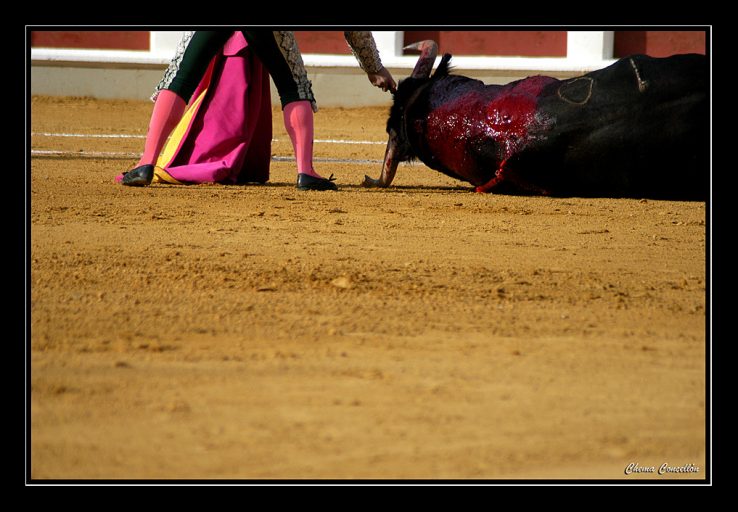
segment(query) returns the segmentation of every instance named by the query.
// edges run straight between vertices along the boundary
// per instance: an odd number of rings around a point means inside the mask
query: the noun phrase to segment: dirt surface
[[[523,197],[473,194],[470,187],[418,165],[402,165],[390,190],[360,189],[364,173],[378,177],[378,164],[316,163],[319,173],[337,175],[340,192],[297,192],[294,162],[273,162],[271,182],[263,186],[157,185],[142,189],[116,186],[114,176],[134,165],[136,158],[97,159],[68,155],[31,159],[31,474],[34,479],[632,479],[706,478],[706,346],[705,203],[642,200]],[[33,133],[145,134],[151,103],[36,97],[31,101]],[[316,115],[316,139],[383,141],[386,109],[324,109]],[[33,150],[141,152],[143,139],[32,136]],[[385,146],[315,143],[315,158],[381,160]],[[279,111],[275,110],[275,156],[292,156]],[[698,468],[699,472],[657,474],[662,465]],[[624,471],[630,463],[657,473]]]

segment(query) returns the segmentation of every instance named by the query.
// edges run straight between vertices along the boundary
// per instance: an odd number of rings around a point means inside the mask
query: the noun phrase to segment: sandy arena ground
[[[294,162],[274,162],[271,182],[263,186],[153,186],[142,189],[117,186],[112,178],[135,163],[136,158],[33,157],[31,167],[31,474],[33,479],[632,479],[706,478],[706,205],[700,202],[524,197],[474,194],[469,187],[416,164],[400,166],[393,188],[373,191],[358,187],[365,173],[378,177],[379,164],[316,163],[317,171],[338,176],[339,193],[299,192],[294,187]],[[149,102],[33,97],[31,130],[35,133],[145,134],[151,107]],[[316,139],[384,141],[385,109],[324,109],[316,115]],[[127,139],[32,136],[33,150],[141,152],[143,139]],[[315,143],[315,158],[381,160],[385,146]],[[293,156],[278,109],[274,111],[275,156]],[[643,468],[694,466],[698,473],[624,473],[631,462]]]

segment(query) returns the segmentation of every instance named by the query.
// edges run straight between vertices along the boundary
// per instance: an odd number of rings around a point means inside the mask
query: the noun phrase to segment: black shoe
[[[152,182],[154,175],[154,166],[150,164],[146,164],[133,169],[124,173],[121,182],[122,185],[131,186],[147,186]]]
[[[297,190],[315,190],[319,191],[332,190],[338,190],[338,188],[333,182],[335,179],[332,173],[329,178],[318,178],[302,173],[298,173],[297,180]]]

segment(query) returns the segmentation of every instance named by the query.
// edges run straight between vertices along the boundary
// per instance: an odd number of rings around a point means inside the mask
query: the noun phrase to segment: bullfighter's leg
[[[297,188],[303,190],[337,190],[332,178],[327,179],[323,178],[314,170],[313,164],[314,112],[316,105],[310,82],[296,41],[292,32],[286,31],[247,30],[243,32],[248,42],[269,72],[277,88],[282,106],[285,127],[290,137],[297,162]]]
[[[142,155],[135,168],[123,174],[120,181],[125,186],[148,186],[154,177],[154,164],[171,132],[180,120],[186,109],[186,101],[191,97],[204,74],[211,60],[233,32],[227,31],[196,31],[189,40],[183,54],[175,56],[157,89],[156,98],[149,125]]]

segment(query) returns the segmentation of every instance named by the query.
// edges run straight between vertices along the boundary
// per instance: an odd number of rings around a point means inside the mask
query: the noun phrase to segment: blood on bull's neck
[[[522,149],[530,140],[532,128],[543,121],[536,115],[537,99],[543,88],[556,80],[549,77],[536,76],[498,87],[485,86],[479,81],[470,81],[460,87],[448,88],[436,87],[433,102],[436,107],[432,109],[427,118],[425,135],[429,148],[443,166],[475,183],[492,173],[495,169],[480,169],[474,151],[469,151],[469,144],[494,144],[494,148],[489,148],[488,157],[493,151],[497,166]]]

